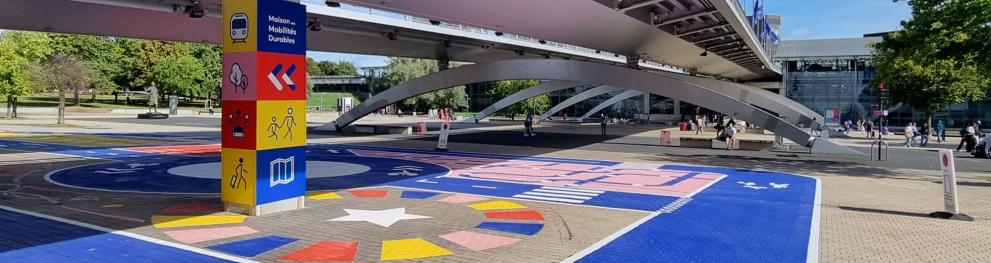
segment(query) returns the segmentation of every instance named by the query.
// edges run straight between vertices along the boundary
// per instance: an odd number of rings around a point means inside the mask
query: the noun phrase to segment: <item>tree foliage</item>
[[[382,83],[390,87],[439,71],[439,68],[436,61],[424,59],[404,58],[400,58],[392,57],[389,61],[385,76],[382,79]],[[455,109],[467,107],[467,97],[464,85],[419,95],[405,100],[402,104],[419,111],[431,108],[450,108]]]
[[[170,55],[160,60],[153,67],[153,78],[157,87],[161,93],[168,94],[175,94],[189,96],[198,96],[201,90],[199,86],[203,83],[205,76],[205,71],[203,67],[196,58],[188,55]]]
[[[493,88],[488,92],[493,101],[497,101],[525,89],[538,85],[540,81],[534,80],[502,80],[493,83]],[[518,114],[524,114],[528,112],[532,112],[536,113],[545,111],[550,105],[549,97],[545,94],[530,98],[512,105],[502,110],[503,113],[508,114],[513,117]]]
[[[7,105],[7,117],[16,117],[16,105],[17,97],[26,95],[32,92],[35,86],[32,82],[28,72],[30,68],[48,57],[52,50],[50,44],[51,40],[47,34],[30,32],[6,31],[0,37],[0,96],[6,97]]]
[[[316,67],[314,70],[308,68],[308,72],[319,73],[318,75],[343,76],[341,75],[350,76],[357,75],[357,69],[354,64],[348,61],[320,61],[315,63]],[[308,66],[310,65],[308,61]]]
[[[983,99],[991,88],[991,37],[991,0],[908,0],[913,10],[911,20],[904,22],[904,29],[886,35],[883,41],[875,45],[874,61],[877,74],[873,80],[875,87],[883,82],[889,88],[894,102],[907,104],[917,109],[926,111],[929,120],[933,111],[942,109],[950,104]]]
[[[91,79],[91,70],[86,64],[81,62],[71,55],[62,53],[58,53],[51,56],[38,66],[31,67],[30,76],[32,80],[39,85],[48,89],[57,91],[59,95],[58,124],[64,124],[65,101],[65,92],[73,91],[90,84]]]

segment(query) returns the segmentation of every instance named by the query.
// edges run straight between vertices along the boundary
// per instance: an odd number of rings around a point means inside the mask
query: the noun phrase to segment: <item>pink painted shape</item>
[[[227,227],[209,228],[195,229],[181,230],[165,231],[164,233],[173,239],[188,244],[233,237],[258,233],[258,231],[246,226],[235,226],[233,227]]]
[[[721,178],[722,176],[723,175],[708,173],[702,173],[697,175],[693,178],[699,179],[716,180]]]
[[[520,239],[486,234],[467,231],[459,231],[439,236],[442,237],[441,238],[475,251],[481,251],[494,248],[513,244],[521,240]]]
[[[484,200],[488,200],[489,198],[482,197],[469,195],[463,195],[457,194],[459,195],[453,195],[437,200],[441,202],[452,203],[466,203],[480,201]]]
[[[659,185],[674,179],[670,177],[648,176],[642,175],[634,175],[623,174],[619,175],[615,175],[605,179],[599,180],[599,182],[610,183],[632,184],[647,185]]]

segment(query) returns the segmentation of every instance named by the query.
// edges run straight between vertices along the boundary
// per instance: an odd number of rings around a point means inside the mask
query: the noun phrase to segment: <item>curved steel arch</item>
[[[644,94],[643,92],[636,90],[628,90],[610,98],[596,106],[584,114],[581,118],[583,120],[604,109],[607,107],[611,106],[626,99],[631,98],[636,96],[640,96]]]
[[[595,97],[601,95],[617,91],[626,90],[623,88],[606,85],[602,85],[597,87],[584,91],[573,96],[561,102],[545,112],[540,116],[538,120],[545,120],[554,114],[571,106],[578,103]]]
[[[482,119],[498,111],[521,101],[554,91],[567,89],[582,85],[582,82],[568,81],[548,81],[512,94],[496,102],[479,112],[470,119],[464,121],[477,123]]]
[[[804,125],[810,128],[814,120],[821,125],[824,120],[823,116],[792,100],[778,94],[748,85],[713,79],[696,77],[677,73],[657,71],[651,71],[651,73],[662,75],[685,81],[709,88],[723,94],[744,102],[752,104],[777,114],[790,123],[798,125]]]
[[[337,130],[378,109],[406,98],[424,93],[444,87],[450,87],[480,82],[513,79],[565,80],[618,86],[677,99],[708,108],[735,118],[748,121],[760,126],[794,142],[813,147],[813,152],[817,147],[828,150],[824,153],[847,154],[863,154],[854,150],[825,141],[818,141],[802,129],[752,105],[720,93],[712,89],[672,77],[638,70],[603,64],[570,60],[540,59],[512,59],[475,64],[438,72],[400,84],[378,94],[339,117],[336,121],[321,128],[326,129],[332,127]]]

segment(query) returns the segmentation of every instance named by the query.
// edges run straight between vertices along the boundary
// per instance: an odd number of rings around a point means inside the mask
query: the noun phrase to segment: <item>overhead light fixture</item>
[[[339,2],[331,1],[325,1],[325,4],[330,7],[339,7],[341,6]]]
[[[496,31],[495,34],[497,36],[501,36],[504,34],[502,32]]]
[[[386,34],[386,37],[390,40],[397,40],[398,38],[397,33],[394,32],[390,32]]]
[[[704,50],[700,55],[700,56],[704,57],[708,55],[707,51]]]
[[[435,25],[440,25],[441,23],[440,21],[436,20],[429,20],[430,24],[434,25],[437,26]]]
[[[192,18],[201,18],[206,15],[204,14],[206,13],[201,4],[199,1],[192,1],[192,5],[186,7],[185,9],[185,13],[186,13]]]
[[[544,40],[539,40],[538,42],[541,44],[546,44],[546,41]]]
[[[522,50],[518,50],[516,51],[517,55],[522,56],[524,55],[524,51]]]
[[[309,22],[308,23],[308,27],[310,31],[321,31],[322,29],[322,24],[319,19],[315,19]]]
[[[549,59],[550,57],[550,55],[548,54],[543,54],[543,56],[545,59]]]

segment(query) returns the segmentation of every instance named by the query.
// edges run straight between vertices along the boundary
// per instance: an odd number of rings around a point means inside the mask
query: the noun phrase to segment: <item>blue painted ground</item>
[[[630,258],[652,259],[665,262],[805,262],[810,255],[808,250],[813,222],[815,192],[817,183],[815,179],[788,174],[735,169],[666,165],[666,169],[722,173],[730,176],[695,196],[689,203],[672,213],[664,213],[646,222],[583,258],[578,262],[629,262]],[[787,183],[787,188],[773,188],[770,183],[778,184]],[[768,187],[762,190],[744,187],[749,182],[755,188]]]
[[[210,246],[209,248],[231,254],[246,257],[253,257],[289,244],[298,240],[295,238],[276,236],[264,236],[261,237],[237,241]]]
[[[0,209],[0,258],[0,262],[37,262],[41,263],[58,262],[120,262],[124,263],[137,262],[230,262],[215,257],[123,236],[82,227],[47,219]]]

